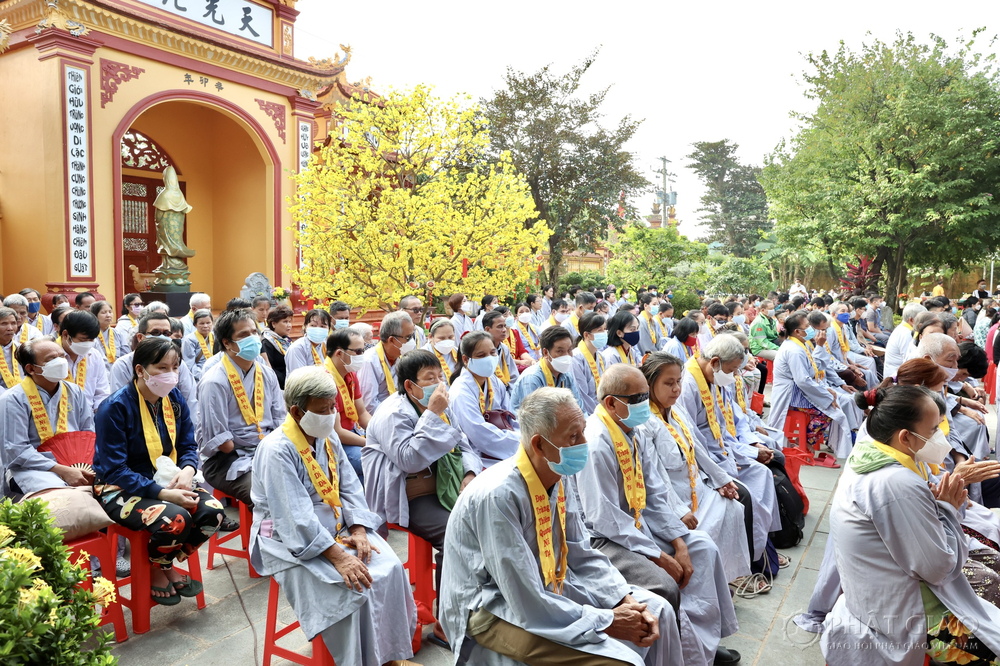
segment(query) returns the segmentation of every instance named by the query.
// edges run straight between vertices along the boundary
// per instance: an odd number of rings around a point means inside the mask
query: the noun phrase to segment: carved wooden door
[[[155,212],[153,205],[157,195],[163,190],[162,178],[146,178],[131,176],[123,176],[122,189],[122,244],[124,275],[123,293],[130,293],[135,291],[131,265],[137,266],[139,273],[151,273],[160,263],[156,245]],[[180,188],[186,195],[186,183],[180,182]],[[186,226],[184,239],[186,243]]]

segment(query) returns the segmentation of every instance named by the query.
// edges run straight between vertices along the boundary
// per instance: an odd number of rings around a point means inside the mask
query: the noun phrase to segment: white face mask
[[[452,340],[446,340],[434,343],[434,347],[437,352],[443,355],[446,355],[452,352],[455,348],[455,342]]]
[[[95,341],[89,341],[85,342],[71,342],[69,346],[72,352],[78,356],[85,356],[95,347]]]
[[[299,423],[302,430],[307,434],[320,440],[327,439],[334,430],[335,426],[336,412],[330,414],[322,415],[311,412],[306,412]]]
[[[570,316],[569,313],[557,313],[554,315],[556,322],[561,323],[563,322]]]
[[[726,387],[735,384],[735,376],[731,373],[726,373],[721,370],[721,364],[719,370],[714,371],[714,383],[720,387]]]
[[[928,464],[941,465],[952,449],[951,446],[943,432],[939,429],[929,438],[925,438],[914,432],[910,433],[925,442],[922,448],[914,452],[914,456],[917,461]]]
[[[404,343],[400,348],[400,354],[404,354],[414,350],[416,348],[416,344],[415,339],[411,338]]]
[[[353,355],[349,353],[345,353],[342,357],[342,361],[344,362],[345,370],[348,372],[356,372],[360,371],[365,362],[365,358],[364,355]]]
[[[564,374],[570,372],[572,368],[572,355],[567,355],[555,358],[550,357],[549,359],[550,363],[555,371],[561,374]]]
[[[946,374],[946,381],[951,382],[958,372],[958,368],[951,368],[939,365],[938,363],[938,367],[942,369]]]
[[[57,357],[49,361],[41,367],[42,371],[42,376],[46,379],[53,382],[66,379],[68,374],[68,360],[64,357]]]
[[[532,319],[531,313],[523,313],[517,316],[518,321],[525,324],[529,324]]]
[[[468,301],[462,303],[461,310],[467,314],[471,314],[473,308],[473,304]]]

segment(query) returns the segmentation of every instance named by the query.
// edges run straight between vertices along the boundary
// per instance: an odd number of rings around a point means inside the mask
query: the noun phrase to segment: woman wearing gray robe
[[[949,653],[948,662],[968,663],[967,655],[956,655],[956,650],[990,663],[1000,651],[1000,609],[976,595],[963,571],[968,555],[968,539],[960,526],[960,508],[965,505],[967,495],[960,477],[943,476],[938,484],[929,484],[928,468],[922,461],[941,462],[948,446],[938,428],[945,409],[939,397],[923,387],[899,386],[878,390],[866,425],[875,441],[857,445],[850,458],[831,506],[830,534],[844,591],[826,622],[821,646],[829,666],[920,666],[928,655],[937,659]]]
[[[525,398],[520,415],[525,423],[521,433],[529,460],[548,495],[550,515],[556,515],[560,480],[565,491],[565,538],[561,529],[552,529],[552,548],[556,554],[566,548],[566,574],[560,594],[553,591],[542,576],[532,497],[524,477],[514,459],[502,461],[482,473],[458,498],[452,513],[445,544],[445,579],[439,600],[441,620],[455,653],[455,663],[476,666],[514,666],[523,663],[483,647],[475,636],[481,624],[470,620],[495,617],[520,631],[523,642],[541,644],[551,649],[569,648],[576,655],[556,664],[631,664],[635,666],[683,666],[677,620],[670,603],[646,590],[629,586],[604,555],[592,548],[574,495],[565,487],[569,479],[556,475],[549,485],[541,477],[554,475],[546,464],[547,458],[540,451],[569,446],[583,435],[584,417],[569,390],[543,387]],[[613,609],[635,598],[657,622],[660,637],[647,648],[608,635],[617,621]]]
[[[283,425],[261,441],[254,462],[252,495],[255,506],[250,549],[251,562],[258,573],[275,577],[310,641],[320,634],[338,666],[378,666],[413,656],[411,641],[416,629],[416,610],[407,573],[392,548],[374,531],[382,521],[368,509],[361,485],[335,433],[337,385],[321,366],[299,370],[287,378],[284,396],[289,413]],[[314,456],[322,474],[332,482],[341,507],[327,503],[316,489],[304,460]],[[331,465],[324,440],[330,444],[336,458]],[[310,448],[301,455],[293,438]],[[328,473],[336,468],[336,480]]]

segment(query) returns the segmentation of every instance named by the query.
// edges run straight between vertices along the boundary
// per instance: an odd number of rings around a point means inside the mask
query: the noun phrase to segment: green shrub
[[[564,275],[559,277],[558,289],[559,293],[567,291],[573,286],[578,286],[588,291],[599,287],[603,288],[608,285],[607,279],[601,272],[590,270],[582,270],[584,271],[569,272]]]
[[[684,316],[684,313],[689,310],[700,308],[702,300],[694,289],[689,286],[681,284],[677,286],[672,287],[672,296],[671,301],[674,307],[674,318],[679,319]]]
[[[87,571],[68,560],[68,552],[62,541],[62,532],[54,526],[46,504],[40,500],[31,500],[18,505],[5,498],[0,505],[0,662],[5,666],[38,665],[83,666],[110,666],[118,662],[110,653],[110,635],[97,629],[100,618],[94,604],[114,595],[113,584],[99,577],[92,592],[78,587],[87,578]]]

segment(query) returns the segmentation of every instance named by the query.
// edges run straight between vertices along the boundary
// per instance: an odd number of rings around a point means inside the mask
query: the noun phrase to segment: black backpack
[[[771,470],[773,475],[781,522],[781,529],[770,534],[776,548],[789,548],[798,545],[804,536],[804,506],[802,500],[789,479],[783,465],[773,460],[767,465]]]

